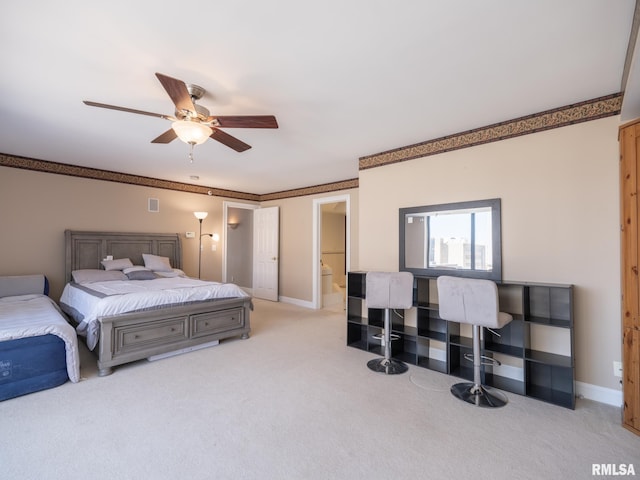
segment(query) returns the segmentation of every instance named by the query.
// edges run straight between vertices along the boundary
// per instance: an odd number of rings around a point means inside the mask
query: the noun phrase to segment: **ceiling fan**
[[[279,128],[275,116],[271,115],[237,116],[212,116],[208,109],[195,103],[205,94],[205,89],[197,85],[187,84],[180,80],[156,72],[157,77],[175,105],[175,114],[172,116],[89,101],[83,101],[86,105],[157,117],[172,121],[172,128],[155,138],[151,143],[167,144],[177,138],[192,146],[198,145],[211,138],[239,152],[247,151],[251,146],[218,128]],[[190,157],[193,162],[192,153]]]

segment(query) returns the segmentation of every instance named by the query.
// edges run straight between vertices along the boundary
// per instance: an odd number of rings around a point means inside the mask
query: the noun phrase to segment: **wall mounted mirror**
[[[501,199],[484,200],[425,206],[404,208],[399,209],[399,270],[411,272],[415,275],[434,276],[447,275],[489,279],[500,282],[502,278],[501,245]]]

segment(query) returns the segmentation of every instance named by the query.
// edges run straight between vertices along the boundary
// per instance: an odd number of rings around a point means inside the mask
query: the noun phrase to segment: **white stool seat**
[[[500,328],[512,321],[512,316],[499,310],[499,302],[497,286],[492,280],[476,279],[447,276],[442,276],[437,279],[439,306],[439,313],[441,318],[461,323],[466,323],[489,328]]]
[[[512,316],[499,310],[499,301],[497,285],[493,281],[481,279],[476,279],[446,276],[442,276],[437,278],[437,283],[440,317],[445,320],[473,325],[473,357],[474,379],[473,383],[464,382],[451,386],[451,392],[458,398],[478,406],[487,407],[497,407],[504,406],[507,402],[506,395],[482,385],[481,370],[483,363],[480,341],[481,327],[485,327],[489,329],[500,329],[512,321]],[[491,363],[500,364],[493,359],[487,358]]]

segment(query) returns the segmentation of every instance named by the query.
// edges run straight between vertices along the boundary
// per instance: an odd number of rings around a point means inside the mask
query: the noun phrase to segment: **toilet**
[[[333,277],[333,270],[327,265],[322,265],[322,290],[323,294],[327,294],[332,293]]]

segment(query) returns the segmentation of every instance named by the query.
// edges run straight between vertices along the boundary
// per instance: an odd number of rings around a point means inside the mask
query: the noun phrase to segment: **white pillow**
[[[121,258],[123,259],[107,260],[102,260],[101,263],[106,271],[117,270],[122,270],[129,267],[134,266],[129,258]]]
[[[113,270],[109,271],[96,269],[84,269],[80,270],[76,270],[72,271],[72,275],[73,281],[80,284],[106,281],[123,280],[128,280],[127,276],[119,270]]]
[[[156,271],[157,275],[163,277],[169,278],[178,277],[187,277],[184,271],[175,268],[170,271]]]
[[[145,266],[151,270],[159,272],[168,272],[173,271],[168,257],[164,257],[150,254],[142,254]]]
[[[139,266],[137,265],[135,266],[130,266],[132,267],[125,268],[122,270],[125,275],[136,271],[152,271],[148,268],[143,266]]]

